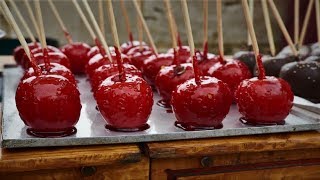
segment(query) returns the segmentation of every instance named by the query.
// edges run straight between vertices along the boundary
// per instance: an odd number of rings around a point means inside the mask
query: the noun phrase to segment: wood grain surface
[[[227,154],[247,152],[277,151],[282,150],[309,149],[307,148],[320,148],[320,133],[316,131],[307,131],[309,132],[285,133],[274,134],[258,135],[244,136],[230,137],[223,137],[207,139],[187,140],[179,141],[159,142],[155,142],[147,143],[146,149],[149,154],[150,158],[167,158],[186,157],[195,156],[212,155]]]

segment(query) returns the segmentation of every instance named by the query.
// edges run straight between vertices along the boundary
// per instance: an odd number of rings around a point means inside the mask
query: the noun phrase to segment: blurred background
[[[247,33],[245,21],[240,0],[223,0],[223,28],[226,54],[232,54],[240,49],[246,49]],[[171,47],[171,38],[164,4],[162,0],[142,0],[142,10],[156,45],[159,49],[163,51]],[[60,14],[74,40],[93,44],[88,32],[70,0],[54,0]],[[46,0],[42,0],[41,4],[46,34],[47,38],[52,39],[51,44],[58,45],[63,45],[67,43],[63,34]],[[202,12],[203,6],[201,0],[189,0],[188,3],[194,38],[196,47],[201,49],[203,42],[203,16]],[[263,52],[268,53],[268,44],[264,19],[262,12],[260,0],[254,0],[254,24],[259,44]],[[216,14],[215,0],[209,0],[208,32],[209,35],[208,40],[210,52],[216,53],[217,45]],[[293,0],[274,0],[279,11],[291,35],[293,34]],[[4,39],[0,40],[0,54],[11,54],[11,46],[15,46],[18,42],[12,42],[11,39],[15,39],[15,34],[7,23],[2,15],[0,15],[0,29],[4,30],[7,34]],[[126,42],[128,38],[123,16],[120,7],[120,2],[117,0],[113,0],[114,10],[119,35],[121,42]],[[187,45],[187,40],[184,23],[181,10],[180,1],[176,0],[172,0],[171,3],[173,11],[183,43]],[[133,33],[135,39],[137,39],[137,15],[131,0],[126,0],[125,4],[130,18],[130,22]],[[273,17],[271,11],[270,13],[276,47],[278,52],[286,44],[277,24]],[[305,43],[316,42],[316,36],[315,13],[313,8],[305,42]],[[107,42],[112,46],[113,42],[111,35],[111,30],[108,21],[106,3],[104,3],[105,25]],[[25,6],[22,0],[15,0],[21,13],[25,18],[30,27],[33,27]],[[302,25],[309,0],[300,0],[300,28]],[[89,2],[97,18],[98,16],[98,0],[90,0]],[[144,36],[145,41],[147,42],[146,36]],[[32,29],[35,35],[36,34],[33,28]]]

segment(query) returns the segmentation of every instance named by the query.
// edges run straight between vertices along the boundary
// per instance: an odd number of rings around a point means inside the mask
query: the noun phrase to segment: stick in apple
[[[272,56],[275,56],[276,51],[275,48],[274,40],[273,35],[272,28],[270,20],[269,12],[267,2],[266,0],[261,0],[261,3],[264,17],[265,21],[266,28],[267,32],[267,34],[270,50]]]
[[[306,14],[304,20],[300,36],[299,43],[299,47],[301,47],[303,43],[305,38],[306,32],[310,18],[310,16],[312,11],[313,3],[314,5],[314,0],[310,0],[308,5]]]

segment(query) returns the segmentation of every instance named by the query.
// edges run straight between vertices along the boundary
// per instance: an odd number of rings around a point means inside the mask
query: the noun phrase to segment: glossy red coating
[[[29,61],[27,55],[24,53],[20,63],[22,66],[22,67],[26,69],[27,68],[28,68],[30,67],[25,65],[29,63]],[[38,47],[31,50],[31,53],[35,55],[35,54],[42,53],[43,53],[43,50],[41,46]],[[60,51],[61,50],[57,48],[52,46],[48,46],[47,51],[50,52],[56,52],[63,53]]]
[[[66,55],[60,52],[49,52],[48,55],[49,62],[61,64],[62,65],[69,69],[70,69],[70,62]],[[43,53],[36,53],[38,54],[34,54],[34,58],[35,62],[39,65],[44,63],[44,57]],[[25,64],[22,66],[26,69],[30,67],[30,61],[25,61]]]
[[[200,78],[201,84],[197,85],[194,78],[189,80],[178,86],[176,90],[172,94],[172,99],[171,104],[178,123],[179,123],[187,129],[192,127],[197,128],[201,128],[212,127],[217,128],[221,127],[221,123],[228,113],[232,102],[233,97],[229,88],[228,85],[214,77],[203,76]]]
[[[200,71],[201,75],[207,76],[211,76],[210,75],[208,72],[210,68],[218,62],[219,62],[216,55],[211,53],[206,53],[206,58],[204,55],[203,57],[203,52],[199,52],[201,53],[196,53],[197,60],[197,64]],[[191,62],[192,61],[192,57],[191,57],[187,60]]]
[[[13,54],[15,62],[19,65],[20,64],[21,64],[23,56],[26,55],[24,50],[22,46],[18,46],[14,49]],[[36,42],[37,43],[32,42],[30,43],[28,43],[28,48],[29,46],[30,51],[41,46],[40,43]]]
[[[88,44],[79,42],[74,42],[71,44],[67,44],[61,48],[61,51],[69,58],[71,67],[71,71],[76,74],[81,74],[85,72],[85,65],[87,64],[88,60],[88,59],[87,55],[91,48]]]
[[[165,66],[168,66],[172,64],[174,59],[174,55],[172,54],[167,54],[161,53],[163,54],[153,55],[144,60],[144,63],[142,67],[142,70],[144,77],[146,80],[150,85],[154,85],[156,76],[161,68]]]
[[[61,76],[55,75],[43,75],[39,76],[33,76],[20,82],[17,89],[15,98],[18,111],[20,116],[24,123],[35,131],[42,132],[50,132],[50,133],[66,131],[75,126],[79,119],[81,107],[80,98],[80,94],[76,86],[67,79]]]
[[[289,113],[292,107],[293,103],[293,94],[291,90],[290,86],[287,82],[282,79],[271,76],[267,76],[261,80],[256,77],[249,79],[245,80],[241,83],[236,91],[235,95],[238,106],[239,111],[243,116],[246,121],[253,124],[269,124],[276,123],[285,119]]]
[[[50,63],[50,71],[47,71],[44,62],[43,64],[39,64],[38,66],[41,70],[42,75],[59,75],[64,77],[68,79],[71,83],[76,84],[76,81],[73,74],[70,69],[69,69],[62,65],[57,63]],[[33,68],[29,68],[25,73],[21,80],[22,81],[28,78],[36,75]]]
[[[174,91],[177,87],[177,86],[192,78],[194,78],[194,73],[193,68],[191,63],[182,63],[184,64],[180,64],[180,66],[175,65],[167,66],[163,67],[158,73],[155,80],[155,84],[158,92],[162,98],[162,101],[170,107],[171,95],[173,90]]]
[[[100,84],[107,78],[118,73],[119,73],[117,64],[109,64],[101,66],[99,68],[95,70],[90,80],[93,92],[95,92]],[[136,75],[137,76],[142,77],[142,73],[134,66],[129,64],[124,64],[124,70],[126,74]]]
[[[144,51],[142,52],[137,52],[134,54],[130,56],[131,61],[134,66],[141,70],[142,70],[142,66],[144,65],[144,61],[150,57],[150,56],[154,55],[153,51]]]
[[[189,46],[178,46],[177,48],[176,46],[177,60],[180,63],[189,63],[193,60],[191,59],[190,58],[190,50]],[[174,54],[174,52],[173,48],[170,48],[167,52],[167,53]]]
[[[104,58],[101,54],[97,54],[92,58],[90,59],[86,66],[86,72],[89,77],[90,78],[91,78],[93,74],[96,69],[103,65],[110,64],[112,64],[111,63],[106,55]],[[131,63],[131,61],[126,55],[122,54],[121,55],[124,64],[125,63]],[[111,54],[113,61],[112,63],[116,63],[116,54],[113,52],[111,52]]]
[[[152,48],[150,46],[146,45],[142,45],[141,47],[139,46],[134,47],[129,50],[126,54],[129,58],[130,57],[135,54],[139,52],[142,53],[146,51],[152,51]]]
[[[93,46],[87,54],[88,61],[97,54],[101,53],[100,52],[99,47],[97,46]],[[113,49],[115,48],[110,46],[109,49],[110,52],[114,52],[115,50]]]
[[[117,74],[108,78],[102,82],[98,89],[96,93],[96,98],[99,110],[104,118],[108,124],[116,129],[134,129],[139,128],[145,125],[151,112],[153,103],[153,93],[151,88],[143,78],[137,76],[133,76],[128,73],[125,77],[125,81],[121,81],[119,78],[119,74]]]
[[[124,54],[126,54],[130,49],[140,45],[140,41],[130,41],[126,42],[122,44],[121,45],[121,52]],[[142,45],[146,45],[146,43],[142,41]]]
[[[209,70],[208,72],[210,76],[215,77],[219,79],[228,84],[231,91],[234,92],[239,84],[244,80],[252,77],[252,75],[248,67],[242,62],[238,60],[228,59],[223,63],[219,62],[214,64]]]

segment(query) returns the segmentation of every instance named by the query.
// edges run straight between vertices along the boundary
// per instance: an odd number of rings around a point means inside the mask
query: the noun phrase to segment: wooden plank
[[[16,180],[35,180],[40,179],[38,180],[49,179],[84,179],[93,180],[100,179],[111,180],[115,179],[120,180],[127,180],[131,179],[148,180],[149,178],[149,160],[147,157],[143,157],[141,161],[136,163],[123,164],[115,165],[103,166],[99,166],[93,167],[97,170],[91,175],[86,175],[81,172],[81,167],[75,168],[68,168],[49,170],[41,170],[29,172],[9,173],[4,174],[0,174],[0,178],[5,179]]]
[[[229,166],[229,169],[225,169],[226,172],[231,172],[235,171],[233,167],[241,165],[253,165],[257,170],[266,168],[262,166],[255,166],[255,164],[264,163],[275,164],[278,162],[285,162],[301,160],[301,161],[313,159],[319,159],[320,155],[320,149],[303,149],[301,150],[274,151],[260,152],[250,152],[244,153],[224,154],[207,156],[175,158],[171,158],[151,159],[151,179],[155,180],[166,179],[170,174],[168,170],[172,173],[182,171],[187,173],[175,173],[178,174],[186,175],[190,173],[194,175],[189,176],[195,178],[198,176],[206,178],[205,174],[215,174],[213,172],[218,167],[225,166]],[[203,161],[204,158],[210,159],[211,162],[204,164]],[[320,169],[314,172],[319,174]],[[292,164],[292,168],[297,165]],[[288,163],[281,163],[286,165]],[[212,172],[211,172],[210,168],[212,168]]]
[[[128,144],[124,145],[100,146],[74,147],[62,147],[50,148],[8,149],[1,149],[0,156],[0,172],[32,171],[42,169],[70,168],[73,167],[86,166],[109,165],[118,163],[123,164],[137,162],[141,160],[142,155],[137,145],[133,144]]]
[[[152,142],[146,144],[146,148],[148,153],[151,158],[170,158],[181,157],[200,156],[209,155],[226,154],[248,152],[254,152],[288,150],[301,149],[316,148],[320,148],[320,133],[316,131],[308,131],[310,132],[288,133],[275,134],[259,135],[245,136],[229,137],[224,137],[207,139],[189,140],[178,141],[162,142]]]

